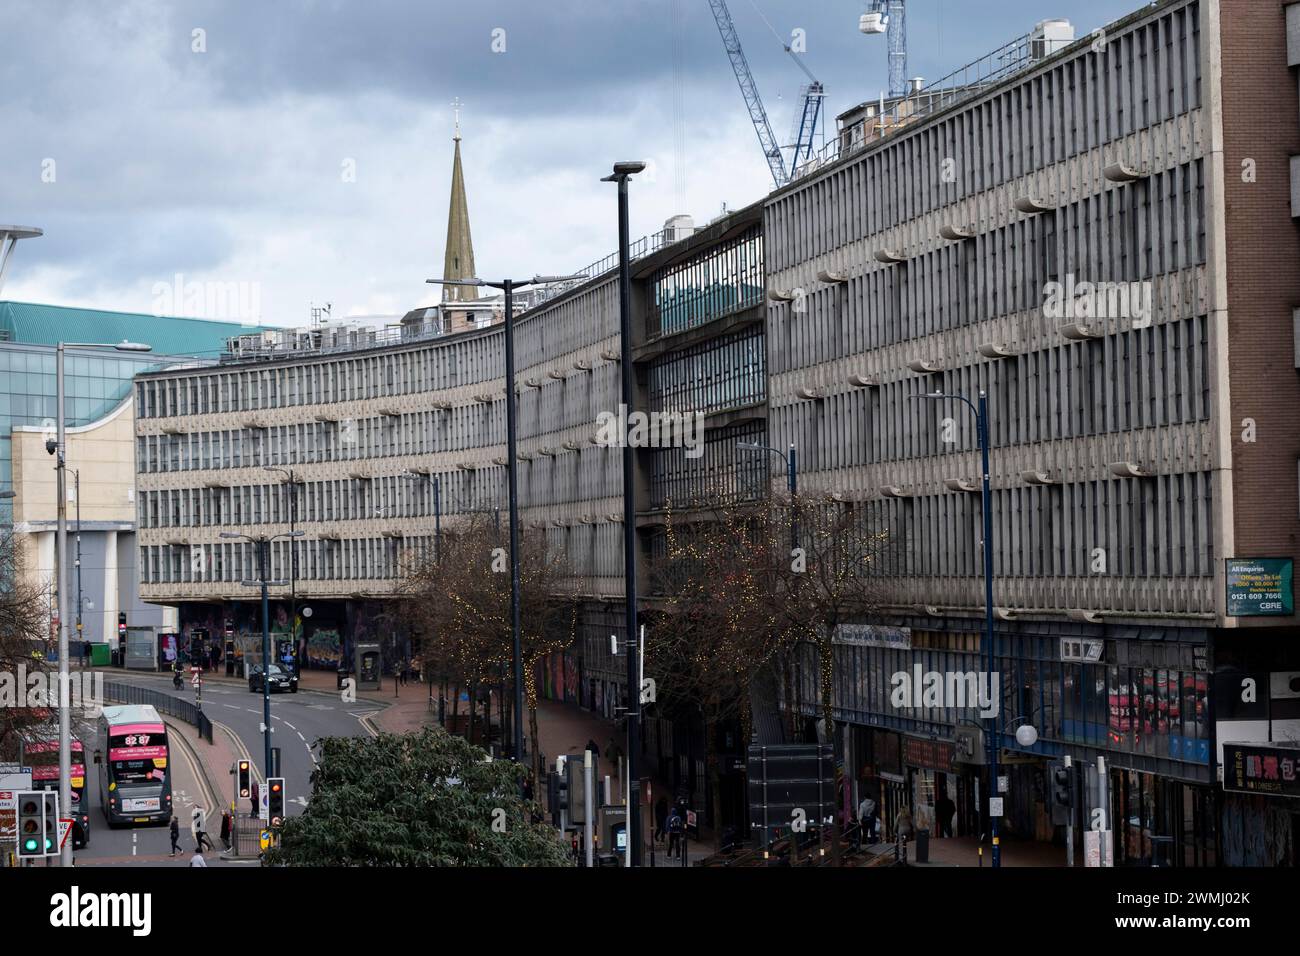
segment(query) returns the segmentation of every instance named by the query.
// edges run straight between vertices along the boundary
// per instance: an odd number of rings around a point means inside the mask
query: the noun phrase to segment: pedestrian
[[[250,793],[251,815],[255,817],[260,816],[259,787],[258,781],[254,780],[251,784]]]
[[[665,833],[668,816],[668,802],[666,796],[661,794],[655,805],[655,826],[654,839],[657,841],[662,841]]]
[[[81,640],[82,664],[83,668],[89,667],[91,662],[91,646],[88,640]]]
[[[938,826],[938,836],[941,838],[954,836],[952,825],[956,810],[955,804],[944,791],[940,793],[935,802],[936,821]]]
[[[894,824],[895,836],[896,840],[908,839],[909,841],[914,835],[914,829],[912,816],[908,807],[904,804],[899,810],[895,818]]]
[[[860,832],[868,844],[876,843],[877,809],[875,800],[865,794],[858,807],[858,813]]]
[[[231,813],[229,809],[224,809],[222,815],[220,837],[226,850],[231,849]]]
[[[205,809],[196,805],[192,812],[191,830],[198,850],[200,851],[206,846],[209,850],[214,848],[205,831]]]
[[[178,818],[173,814],[170,819],[169,830],[171,845],[171,849],[170,856],[175,857],[181,850],[179,843],[179,827]]]
[[[202,847],[197,847],[190,861],[190,867],[202,867],[206,868],[208,865],[203,855]]]
[[[668,834],[668,848],[667,853],[670,860],[674,855],[682,844],[685,825],[684,817],[679,813],[678,808],[674,807],[667,817],[666,824],[666,830]]]

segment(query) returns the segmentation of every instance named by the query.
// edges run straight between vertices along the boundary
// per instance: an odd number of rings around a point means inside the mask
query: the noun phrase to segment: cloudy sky
[[[0,12],[0,222],[40,226],[47,235],[20,245],[11,262],[3,298],[134,311],[195,312],[169,303],[175,282],[244,283],[257,320],[276,325],[306,324],[310,303],[332,302],[334,316],[401,314],[432,296],[423,279],[441,272],[452,153],[452,99],[462,100],[463,153],[478,270],[485,277],[573,272],[615,250],[615,187],[598,182],[614,159],[645,158],[652,168],[632,186],[633,236],[658,231],[667,217],[685,211],[701,222],[761,198],[772,183],[706,0],[176,0],[4,0]],[[729,0],[735,21],[777,135],[785,143],[803,76],[772,33],[806,32],[806,65],[826,86],[831,114],[876,95],[886,83],[885,42],[856,31],[865,0]],[[1081,35],[1135,9],[1135,0],[909,0],[910,73],[934,80],[1051,17],[1069,17]]]

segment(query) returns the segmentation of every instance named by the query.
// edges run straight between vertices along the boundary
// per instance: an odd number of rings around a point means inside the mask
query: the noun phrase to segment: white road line
[[[137,855],[137,844],[138,834],[133,832],[132,837],[132,855],[133,857]]]
[[[300,731],[296,731],[300,739],[301,740],[305,743],[306,743],[304,735]]]
[[[222,706],[232,709],[238,710],[241,708],[239,708],[235,705],[226,704],[222,704]]]
[[[297,728],[291,723],[284,719],[277,716],[276,719],[280,719],[286,726],[293,730],[297,731]]]

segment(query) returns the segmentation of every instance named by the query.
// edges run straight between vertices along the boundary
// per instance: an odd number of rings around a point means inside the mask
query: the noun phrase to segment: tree
[[[318,742],[322,758],[311,776],[312,796],[303,814],[285,819],[278,846],[267,852],[267,865],[308,866],[569,866],[569,854],[548,825],[531,823],[519,791],[523,769],[513,762],[490,759],[485,751],[434,726],[412,734],[326,738]]]
[[[13,533],[0,530],[0,670],[17,680],[19,665],[23,665],[27,674],[49,671],[44,656],[50,629],[48,588],[31,583],[26,573],[27,569]],[[44,708],[0,707],[0,759],[16,758],[18,738],[26,733],[48,731],[53,724],[54,711]]]
[[[784,560],[783,533],[773,522],[773,513],[767,503],[740,503],[717,497],[677,511],[668,505],[660,553],[650,564],[651,622],[647,635],[646,668],[656,679],[656,695],[669,709],[699,708],[705,728],[706,765],[709,776],[714,822],[721,823],[721,775],[716,738],[720,722],[739,716],[744,738],[748,734],[751,683],[761,670],[771,666],[788,633],[772,593],[781,580],[780,563]]]
[[[418,636],[423,659],[441,672],[469,688],[472,710],[476,689],[502,671],[509,674],[513,668],[510,561],[508,536],[486,514],[469,515],[458,527],[443,536],[440,558],[418,561],[406,573],[400,591]],[[520,581],[521,651],[525,696],[529,712],[529,735],[535,763],[539,758],[535,669],[538,661],[573,644],[578,606],[571,596],[572,575],[564,553],[550,546],[543,529],[524,528],[520,534]],[[535,764],[534,771],[541,780],[541,768]]]
[[[818,670],[818,698],[827,739],[833,739],[834,642],[841,624],[866,622],[879,608],[883,577],[895,568],[894,543],[888,530],[878,524],[869,503],[846,501],[830,496],[819,499],[786,497],[773,503],[777,522],[796,529],[790,561],[779,564],[780,585],[772,589],[774,613],[779,617],[781,629],[797,642],[815,647]]]

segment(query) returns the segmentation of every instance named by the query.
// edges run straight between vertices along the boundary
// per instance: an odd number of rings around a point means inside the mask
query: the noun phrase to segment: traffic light
[[[119,612],[118,617],[118,635],[119,647],[124,646],[127,632],[127,616],[125,612]]]
[[[269,826],[274,829],[281,827],[284,821],[285,811],[285,804],[284,777],[272,777],[267,780],[268,788],[268,812]]]
[[[237,781],[238,793],[239,799],[249,799],[251,795],[251,762],[247,760],[240,760],[238,763],[238,776]]]
[[[34,858],[57,854],[59,850],[57,840],[58,804],[57,793],[50,791],[23,791],[18,793],[17,846],[19,858]]]
[[[1073,767],[1058,761],[1054,761],[1049,764],[1049,780],[1051,796],[1051,808],[1054,825],[1065,825],[1071,823],[1073,804],[1074,781]]]

